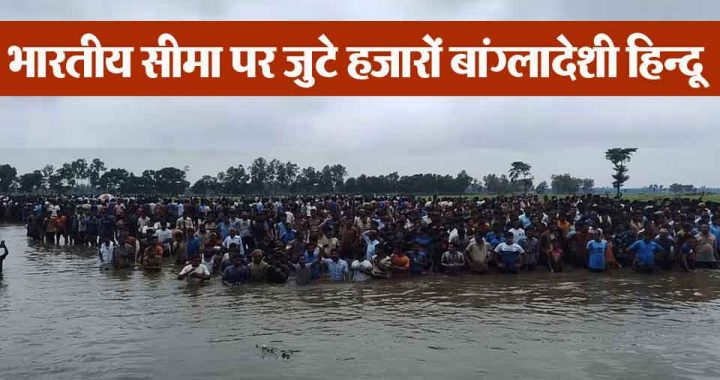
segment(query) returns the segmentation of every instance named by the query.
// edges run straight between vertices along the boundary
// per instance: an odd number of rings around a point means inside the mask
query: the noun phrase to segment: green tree
[[[512,183],[519,183],[522,188],[524,193],[527,193],[532,186],[532,178],[530,170],[531,170],[531,165],[520,161],[516,161],[511,164],[511,168],[509,171],[509,177]]]
[[[90,185],[93,189],[97,187],[100,178],[106,170],[104,162],[97,158],[94,158],[89,165],[88,170],[88,177]]]
[[[594,187],[594,179],[590,178],[585,178],[581,180],[581,191],[584,193],[591,193]]]
[[[194,183],[191,189],[194,194],[205,195],[216,195],[220,192],[221,188],[220,184],[216,177],[206,175]]]
[[[79,183],[88,178],[89,174],[89,168],[88,164],[86,160],[81,158],[70,163],[70,166],[73,178],[74,185]]]
[[[352,177],[349,177],[345,182],[343,188],[343,192],[347,193],[348,194],[354,194],[358,192],[356,179]]]
[[[301,170],[297,180],[297,187],[299,192],[304,193],[309,193],[313,194],[317,193],[317,188],[319,185],[320,173],[311,166]]]
[[[128,170],[115,168],[108,171],[104,172],[100,178],[96,182],[95,186],[103,191],[110,193],[114,193],[122,190],[123,189],[131,174],[126,171]]]
[[[542,181],[536,186],[535,191],[539,194],[546,194],[548,190],[548,185],[546,181]]]
[[[668,188],[669,191],[673,193],[680,194],[691,194],[697,192],[697,190],[695,186],[691,184],[689,185],[685,185],[677,183],[672,183]]]
[[[318,191],[325,193],[329,193],[332,192],[333,186],[333,178],[331,169],[329,165],[325,165],[321,171],[320,171]]]
[[[156,170],[144,170],[141,174],[140,179],[136,183],[137,188],[137,192],[141,194],[146,193],[154,194],[162,191],[157,187]]]
[[[282,173],[284,170],[284,164],[277,159],[274,158],[268,163],[267,168],[267,174],[266,183],[270,191],[280,190],[279,181],[278,177],[282,177]]]
[[[154,172],[152,176],[156,190],[161,194],[176,195],[185,193],[190,184],[186,179],[186,171],[173,167],[166,167]]]
[[[153,173],[155,171],[149,171],[145,170],[141,176],[136,176],[133,172],[128,176],[125,181],[120,184],[119,192],[123,194],[155,194],[156,192],[154,184]]]
[[[345,177],[347,176],[347,169],[343,165],[335,164],[330,167],[331,174],[331,178],[333,191],[340,191],[343,186]],[[397,175],[397,173],[394,174]]]
[[[53,165],[52,165],[47,164],[41,171],[43,175],[43,187],[46,188],[50,188],[50,180],[53,175],[54,175],[55,171],[55,169]]]
[[[29,193],[35,192],[42,188],[43,184],[43,175],[40,170],[36,170],[29,173],[24,174],[19,177],[20,189],[22,192]]]
[[[76,168],[70,163],[64,163],[63,166],[56,170],[54,176],[55,177],[52,182],[54,186],[53,190],[60,192],[66,192],[77,184],[76,179]]]
[[[223,176],[218,175],[218,181],[219,181],[223,191],[229,194],[243,194],[248,192],[249,188],[248,184],[250,177],[243,166],[244,165],[239,165],[236,167],[230,166],[225,172]]]
[[[457,194],[464,193],[473,183],[474,179],[463,170],[457,174],[453,181],[453,185],[454,189],[453,193]]]
[[[483,181],[485,185],[485,188],[488,193],[497,194],[506,194],[512,192],[512,186],[510,181],[506,175],[504,174],[498,177],[498,176],[494,174],[490,174],[483,177]]]
[[[250,168],[250,174],[252,187],[255,192],[262,193],[266,188],[268,184],[269,175],[268,174],[268,162],[262,157],[257,157],[253,162]]]
[[[551,183],[552,191],[557,194],[576,194],[580,190],[582,183],[582,179],[574,177],[567,173],[559,175],[552,175],[551,179]]]
[[[4,165],[0,165],[0,191],[4,192],[8,192],[11,186],[16,181],[17,169],[7,164],[2,164]]]
[[[288,162],[284,166],[284,182],[283,184],[284,188],[291,189],[296,188],[297,184],[296,184],[298,176],[299,171],[299,167],[296,163]]]
[[[614,174],[612,175],[613,181],[613,187],[616,188],[616,197],[621,197],[621,193],[620,191],[626,181],[630,178],[627,174],[628,170],[626,164],[630,161],[632,156],[639,149],[635,148],[611,148],[606,151],[605,156],[613,165]]]

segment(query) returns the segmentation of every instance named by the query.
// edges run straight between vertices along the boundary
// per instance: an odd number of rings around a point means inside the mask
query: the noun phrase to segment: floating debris
[[[265,345],[266,344],[260,345],[256,344],[255,346],[260,352],[262,359],[269,357],[273,358],[277,360],[278,359],[289,360],[296,351],[292,350],[285,350]]]

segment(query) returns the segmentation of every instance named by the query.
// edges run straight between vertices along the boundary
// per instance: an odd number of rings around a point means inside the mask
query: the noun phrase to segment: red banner
[[[720,94],[720,22],[371,22],[0,22],[0,95],[91,96],[166,96],[177,95],[232,96],[282,95],[297,96],[410,96],[564,95],[573,96],[600,95],[610,96],[651,95],[714,96]]]

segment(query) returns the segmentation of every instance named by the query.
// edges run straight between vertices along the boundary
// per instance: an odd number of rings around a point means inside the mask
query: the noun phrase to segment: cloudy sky
[[[24,173],[48,163],[57,165],[78,157],[101,157],[109,167],[122,167],[138,172],[146,168],[190,165],[190,179],[224,170],[230,165],[245,164],[260,155],[317,167],[327,163],[344,163],[351,175],[430,172],[453,174],[464,168],[473,176],[506,172],[512,161],[521,160],[531,163],[536,180],[547,180],[555,172],[595,178],[597,186],[610,185],[610,166],[602,154],[607,147],[629,146],[641,149],[630,165],[631,187],[678,182],[720,187],[720,176],[715,175],[720,159],[720,146],[716,141],[720,103],[716,98],[580,98],[560,97],[386,98],[382,97],[292,98],[102,98],[0,98],[0,163],[8,162]],[[327,1],[151,0],[0,0],[0,18],[21,20],[479,20],[720,20],[720,2],[713,0],[591,0],[401,0]]]

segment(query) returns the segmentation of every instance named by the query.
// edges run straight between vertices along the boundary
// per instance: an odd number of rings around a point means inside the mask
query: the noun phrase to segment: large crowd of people
[[[692,271],[697,267],[717,268],[720,233],[720,205],[691,199],[670,199],[646,201],[630,201],[594,195],[560,198],[536,195],[488,198],[458,197],[374,197],[350,196],[239,198],[117,198],[107,195],[101,198],[75,197],[3,197],[0,218],[21,220],[27,225],[27,237],[49,245],[91,246],[97,249],[101,269],[141,268],[150,271],[164,270],[173,262],[177,267],[178,279],[202,282],[218,278],[228,285],[258,282],[279,283],[294,281],[300,286],[320,281],[335,282],[398,278],[436,274],[451,275],[501,272],[518,273],[541,270],[556,272],[575,270],[602,271],[627,269],[661,274],[666,271]]]

